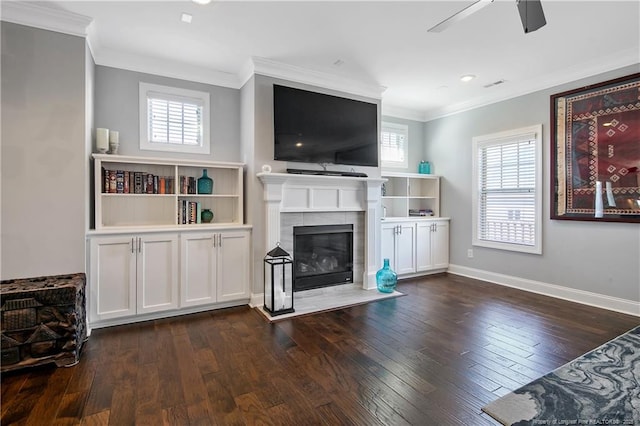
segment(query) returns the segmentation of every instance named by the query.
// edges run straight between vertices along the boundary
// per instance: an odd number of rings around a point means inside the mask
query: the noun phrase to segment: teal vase
[[[207,174],[207,169],[203,169],[203,175],[197,180],[198,194],[212,194],[213,186],[213,181]]]
[[[213,220],[214,216],[213,212],[209,209],[203,209],[201,213],[201,222],[204,223],[209,223]]]
[[[380,292],[387,293],[392,293],[395,289],[397,285],[397,274],[390,268],[389,263],[389,259],[384,258],[383,268],[376,272],[376,279],[377,287]]]

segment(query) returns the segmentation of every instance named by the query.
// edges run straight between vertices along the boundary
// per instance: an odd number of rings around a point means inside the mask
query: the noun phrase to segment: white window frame
[[[145,150],[199,154],[210,154],[210,96],[208,92],[205,92],[140,82],[139,87],[140,149]],[[152,142],[149,133],[148,98],[153,96],[163,99],[193,104],[202,105],[202,139],[200,145],[191,145],[171,143]]]
[[[408,168],[408,157],[409,135],[408,125],[388,122],[382,122],[381,127],[380,139],[381,147],[381,163],[382,167],[399,168]],[[404,161],[392,161],[388,160],[383,157],[383,150],[382,146],[383,142],[383,132],[398,134],[404,136],[404,143],[402,148],[404,156]]]
[[[536,254],[542,254],[542,124],[472,138],[472,168],[472,194],[473,228],[472,245],[512,251]],[[513,143],[528,137],[535,142],[535,148],[534,209],[534,245],[511,242],[480,239],[480,223],[482,214],[480,201],[482,180],[480,176],[480,152],[487,147]]]

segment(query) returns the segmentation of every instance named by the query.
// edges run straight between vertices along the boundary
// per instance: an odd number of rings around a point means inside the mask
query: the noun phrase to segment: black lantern
[[[264,310],[273,316],[294,312],[293,303],[293,262],[291,256],[277,244],[275,248],[268,252],[264,259]]]

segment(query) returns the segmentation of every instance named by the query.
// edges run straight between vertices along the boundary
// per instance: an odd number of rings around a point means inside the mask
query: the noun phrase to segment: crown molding
[[[574,65],[572,68],[564,69],[560,73],[553,72],[521,82],[512,87],[506,88],[490,96],[479,97],[463,102],[424,112],[423,121],[429,121],[497,103],[536,92],[567,84],[626,67],[636,65],[640,72],[640,53],[633,48],[607,56],[597,56],[589,61]],[[580,86],[579,82],[576,87]]]
[[[1,19],[4,21],[66,34],[83,37],[87,37],[87,29],[94,19],[83,15],[76,14],[65,10],[44,6],[41,3],[17,1],[1,1]]]
[[[425,116],[424,112],[419,110],[415,110],[398,106],[385,104],[383,99],[382,106],[382,116],[386,116],[414,121],[425,122]]]
[[[360,81],[327,73],[304,68],[258,57],[252,57],[243,69],[239,75],[242,86],[255,74],[276,78],[283,79],[294,82],[311,85],[376,99],[381,99],[386,87],[373,84],[364,83]]]
[[[191,81],[206,84],[236,89],[240,89],[241,85],[236,74],[218,71],[205,67],[190,65],[177,61],[135,54],[130,54],[108,49],[100,48],[94,52],[94,58],[96,65],[105,66],[166,77]]]

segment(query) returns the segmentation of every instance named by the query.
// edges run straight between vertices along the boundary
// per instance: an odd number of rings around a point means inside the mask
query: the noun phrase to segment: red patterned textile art
[[[624,78],[552,96],[552,207],[551,218],[556,219],[571,219],[640,222],[640,73]]]

